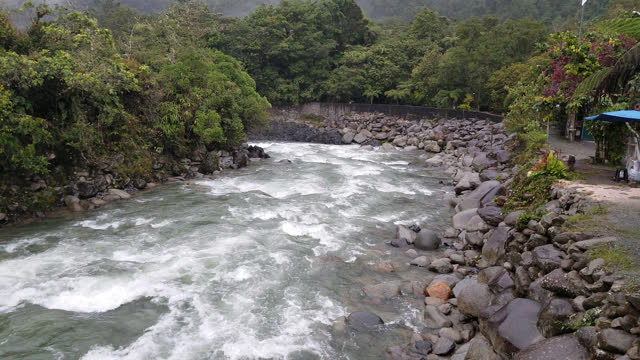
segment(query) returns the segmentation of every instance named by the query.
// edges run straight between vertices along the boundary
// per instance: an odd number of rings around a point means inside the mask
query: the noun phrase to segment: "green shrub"
[[[523,167],[514,178],[511,188],[511,192],[505,203],[504,209],[505,213],[517,210],[525,210],[529,213],[535,213],[550,199],[551,193],[551,187],[558,178],[546,174],[542,174],[537,176],[528,176],[529,168]],[[529,199],[525,199],[525,195],[528,195]]]
[[[565,170],[566,168],[565,164],[560,160],[555,157],[553,152],[551,150],[545,159],[539,161],[536,165],[528,175],[528,176],[532,177],[545,176],[552,177],[558,179],[564,179],[568,177]]]

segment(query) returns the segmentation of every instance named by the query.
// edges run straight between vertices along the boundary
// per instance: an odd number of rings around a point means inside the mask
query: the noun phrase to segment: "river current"
[[[352,146],[281,143],[258,143],[273,157],[240,170],[227,172],[214,179],[193,180],[187,183],[170,184],[94,211],[51,217],[31,224],[0,230],[0,359],[381,359],[387,346],[408,341],[412,331],[421,329],[421,299],[408,296],[381,301],[365,298],[361,287],[390,280],[428,280],[429,274],[424,269],[405,266],[411,260],[400,251],[385,244],[395,235],[395,224],[415,224],[440,230],[448,224],[450,212],[444,200],[449,189],[440,183],[443,171],[424,167],[426,153],[403,151],[389,153]],[[370,310],[380,315],[387,324],[374,332],[337,331],[333,320],[357,310]],[[379,263],[390,263],[403,271],[385,272],[374,268]]]

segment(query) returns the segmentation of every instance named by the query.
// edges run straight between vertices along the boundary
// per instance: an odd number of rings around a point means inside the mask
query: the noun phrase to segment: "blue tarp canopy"
[[[640,122],[640,111],[630,110],[625,110],[621,111],[609,112],[593,116],[584,118],[587,120],[596,120],[610,122]]]

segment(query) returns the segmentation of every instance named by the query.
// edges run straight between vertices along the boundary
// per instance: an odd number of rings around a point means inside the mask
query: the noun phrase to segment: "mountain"
[[[580,12],[580,0],[567,1],[549,0],[357,0],[358,5],[362,8],[368,17],[377,20],[393,19],[408,23],[422,8],[427,7],[443,16],[455,19],[464,19],[472,16],[495,15],[501,19],[518,19],[529,17],[543,22],[548,25],[561,24],[568,19],[577,20]],[[244,16],[261,4],[275,4],[280,0],[205,0],[212,11],[233,17],[240,17]],[[640,9],[640,0],[589,0],[585,7],[585,18],[590,19],[605,14],[608,9],[619,5],[627,9],[631,8]],[[144,13],[151,13],[165,9],[172,0],[122,0],[121,3]],[[92,7],[95,0],[55,0],[50,2],[81,9],[86,9]],[[3,0],[6,7],[16,8],[20,6],[23,0]]]

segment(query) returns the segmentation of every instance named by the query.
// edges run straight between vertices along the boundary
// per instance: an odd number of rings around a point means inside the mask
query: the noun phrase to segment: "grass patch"
[[[600,174],[603,171],[598,169],[593,169],[591,170],[579,170],[572,172],[568,172],[568,180],[578,181],[582,181],[587,180],[588,176]]]
[[[607,208],[599,204],[596,205],[596,206],[590,209],[583,213],[570,216],[567,222],[570,225],[578,225],[578,224],[593,220],[594,217],[598,216],[607,215]]]
[[[595,326],[598,318],[602,310],[601,308],[597,307],[596,308],[590,309],[583,313],[578,313],[571,316],[569,320],[562,324],[562,330],[568,332],[573,332],[583,327],[591,326]]]
[[[624,247],[607,244],[594,247],[587,251],[587,255],[590,260],[601,258],[604,259],[606,268],[614,271],[620,270],[625,271],[636,270],[637,268],[630,256],[628,250]]]

